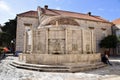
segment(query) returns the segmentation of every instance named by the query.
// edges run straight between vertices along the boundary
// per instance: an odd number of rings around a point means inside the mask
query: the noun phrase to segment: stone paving
[[[0,64],[0,80],[120,80],[120,57],[115,57],[110,59],[111,63],[112,61],[113,66],[109,66],[102,68],[94,70],[82,72],[74,73],[68,73],[52,72],[43,72],[33,71],[21,69],[16,68],[10,65],[11,62],[18,60],[18,57],[17,57],[10,56],[6,57],[6,59],[2,60]]]

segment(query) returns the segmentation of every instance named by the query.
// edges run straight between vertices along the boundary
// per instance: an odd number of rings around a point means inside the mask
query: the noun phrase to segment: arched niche
[[[49,25],[69,25],[80,26],[79,23],[70,17],[58,16],[54,16],[56,17],[51,17],[47,19],[42,22],[42,25],[46,26]]]

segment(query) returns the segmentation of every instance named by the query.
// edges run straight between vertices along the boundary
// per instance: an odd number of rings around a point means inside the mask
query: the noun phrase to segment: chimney
[[[48,5],[45,5],[44,8],[47,9],[48,9]]]
[[[88,12],[88,15],[91,16],[91,12]]]

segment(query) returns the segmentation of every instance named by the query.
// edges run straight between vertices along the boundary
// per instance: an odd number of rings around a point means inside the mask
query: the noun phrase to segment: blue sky
[[[120,18],[120,0],[0,0],[0,24],[2,24],[6,22],[10,19],[13,19],[17,16],[15,15],[23,12],[31,10],[37,10],[37,6],[45,7],[43,6],[48,4],[49,8],[53,9],[57,9],[70,11],[74,12],[85,13],[85,14],[89,12],[92,12],[93,16],[94,15],[100,16],[110,21],[114,20],[118,18]]]

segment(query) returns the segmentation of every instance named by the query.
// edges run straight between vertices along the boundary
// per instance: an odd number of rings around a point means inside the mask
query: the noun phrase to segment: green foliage
[[[0,47],[0,56],[2,52],[3,51],[3,47]]]
[[[17,23],[17,19],[16,18],[12,20],[9,20],[9,22],[6,22],[4,26],[1,28],[3,32],[8,33],[12,38],[13,39],[17,38],[16,37],[16,29]]]
[[[12,39],[11,35],[5,32],[1,32],[0,35],[0,41],[2,46],[7,46],[11,43],[10,42]]]
[[[99,44],[101,48],[116,48],[118,41],[117,37],[114,35],[110,35],[106,37],[102,40],[101,40],[100,44]]]
[[[9,20],[9,22],[6,22],[4,26],[1,27],[1,28],[3,32],[0,33],[0,46],[9,46],[11,41],[12,40],[16,38],[16,29],[17,23],[17,19],[16,18],[12,20]]]
[[[119,43],[120,41],[120,34],[118,37]]]

